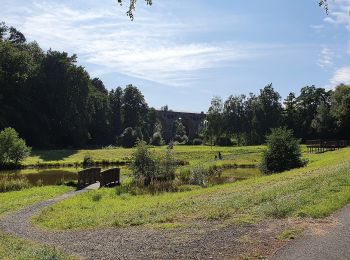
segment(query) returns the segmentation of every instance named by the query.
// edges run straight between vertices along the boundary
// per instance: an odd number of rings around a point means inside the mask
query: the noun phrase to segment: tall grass
[[[19,176],[13,177],[9,175],[5,175],[0,177],[0,192],[18,191],[19,190],[25,189],[31,187],[31,185],[26,177],[22,176]]]

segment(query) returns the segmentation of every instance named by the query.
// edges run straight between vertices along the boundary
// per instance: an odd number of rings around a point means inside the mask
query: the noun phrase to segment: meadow
[[[32,166],[51,166],[78,165],[82,163],[85,156],[90,156],[96,163],[109,162],[118,162],[122,163],[129,162],[133,152],[135,148],[107,147],[106,148],[90,150],[39,150],[33,151],[31,156],[27,158],[23,161],[23,166],[27,167]],[[224,156],[231,156],[230,161],[239,164],[247,164],[256,163],[260,160],[261,152],[266,148],[262,146],[232,147],[202,146],[178,145],[180,146],[174,146],[173,152],[177,160],[181,161],[185,164],[189,163],[193,165],[205,162],[209,162],[214,160],[214,156],[219,152]],[[156,153],[160,153],[166,149],[166,145],[159,147],[153,147],[150,149]]]
[[[264,219],[295,217],[321,218],[327,216],[350,201],[350,148],[319,154],[303,154],[310,161],[306,167],[292,170],[284,173],[267,176],[253,177],[243,181],[202,188],[198,187],[181,192],[171,192],[154,195],[133,195],[126,193],[119,193],[114,189],[102,189],[79,195],[49,207],[42,211],[33,221],[42,227],[53,229],[79,229],[99,227],[119,227],[139,225],[151,226],[155,225],[176,226],[190,225],[199,221],[220,221],[224,224],[248,222],[254,222]],[[227,148],[227,152],[234,150],[234,148]],[[254,146],[253,151],[259,149]]]

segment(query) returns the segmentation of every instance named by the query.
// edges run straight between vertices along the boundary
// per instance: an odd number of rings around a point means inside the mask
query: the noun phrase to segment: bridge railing
[[[106,170],[102,172],[101,173],[101,168],[88,168],[90,169],[85,169],[78,172],[78,189],[80,189],[88,186],[95,183],[100,182],[100,187],[104,187],[108,186],[109,187],[113,186],[120,185],[120,168],[114,168]]]
[[[78,172],[78,188],[82,188],[88,186],[97,182],[100,181],[100,174],[101,168],[88,168],[90,169],[85,169]]]
[[[315,152],[323,152],[331,150],[334,150],[346,147],[348,145],[348,141],[344,140],[324,140],[319,139],[315,140],[306,140],[306,144],[307,148],[310,153]]]
[[[113,186],[120,185],[120,168],[114,168],[102,172],[100,175],[100,187],[109,187]]]

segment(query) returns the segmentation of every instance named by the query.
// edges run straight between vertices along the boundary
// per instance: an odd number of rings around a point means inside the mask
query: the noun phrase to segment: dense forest
[[[302,88],[298,96],[294,93],[290,93],[282,103],[280,94],[275,91],[271,83],[259,91],[260,95],[249,94],[249,96],[242,95],[238,96],[231,96],[224,102],[218,97],[213,98],[207,115],[208,123],[208,133],[217,143],[222,144],[229,143],[235,137],[238,143],[245,144],[255,144],[264,143],[266,134],[273,128],[284,126],[294,131],[295,136],[304,139],[350,139],[350,87],[345,85],[338,86],[333,90],[326,91],[324,88],[318,88],[314,86],[307,86]]]
[[[4,23],[0,23],[0,130],[9,127],[15,128],[28,143],[35,148],[57,148],[68,147],[75,148],[114,145],[133,146],[138,138],[153,144],[162,144],[161,127],[157,119],[157,113],[155,109],[148,106],[143,95],[137,87],[129,85],[124,88],[119,87],[108,91],[101,80],[97,78],[91,78],[84,68],[76,64],[77,56],[52,50],[43,51],[36,42],[27,42],[25,36],[15,28],[9,27]],[[323,138],[328,139],[350,139],[350,86],[341,85],[333,90],[308,86],[302,88],[299,95],[290,93],[283,102],[271,84],[260,90],[259,95],[251,94],[230,97],[224,101],[217,97],[213,99],[207,114],[207,119],[199,129],[197,137],[205,141],[223,145],[231,145],[233,141],[239,144],[259,144],[264,142],[265,135],[274,127],[285,126],[292,129],[297,137],[305,139]],[[184,143],[192,141],[187,139],[182,122],[176,122],[173,137],[180,136],[179,140]]]
[[[116,144],[117,140],[127,146],[136,138],[149,140],[157,129],[156,111],[148,106],[142,94],[137,87],[129,85],[122,89],[121,87],[108,91],[101,80],[97,78],[91,78],[84,68],[76,65],[77,55],[70,56],[66,53],[52,50],[44,52],[36,42],[27,42],[25,36],[14,28],[1,23],[0,28],[0,129],[7,127],[12,127],[16,129],[29,145],[39,148],[80,147]]]

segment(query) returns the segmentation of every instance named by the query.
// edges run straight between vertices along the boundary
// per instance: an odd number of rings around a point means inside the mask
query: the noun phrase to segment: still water
[[[6,171],[0,171],[0,179],[5,176],[9,176],[12,178],[19,178],[23,177],[27,178],[32,185],[55,185],[65,183],[63,182],[76,181],[77,179],[78,171],[82,170],[82,168],[58,168],[54,169],[29,169]],[[220,176],[217,176],[210,178],[209,182],[218,184],[223,183],[227,183],[261,176],[261,172],[255,168],[236,168],[234,169],[227,169],[221,172]],[[121,167],[121,176],[122,180],[128,177],[129,171],[126,167]],[[102,168],[103,171],[109,168]]]
[[[19,178],[26,177],[32,185],[55,185],[71,181],[77,181],[78,172],[84,168],[56,168],[54,169],[26,169],[20,170],[4,171],[0,171],[0,181],[3,176],[8,176],[12,178]],[[124,167],[121,167],[122,174],[126,174],[128,170]],[[112,167],[107,168],[102,168],[103,171]]]

